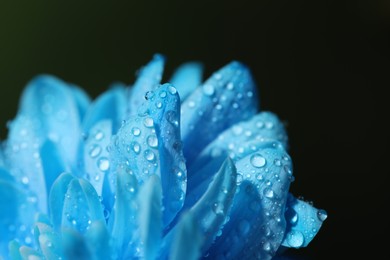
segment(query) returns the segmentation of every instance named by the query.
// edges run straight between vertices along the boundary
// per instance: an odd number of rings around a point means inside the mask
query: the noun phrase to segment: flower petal
[[[140,69],[137,79],[130,91],[129,101],[128,116],[137,114],[138,109],[143,102],[145,94],[149,91],[155,90],[159,85],[162,78],[163,71],[164,69],[165,59],[162,55],[156,54],[153,58],[147,65]]]
[[[64,201],[65,195],[68,189],[69,184],[75,179],[71,174],[67,173],[63,173],[54,182],[50,191],[49,198],[49,207],[52,223],[56,230],[60,230],[62,221],[62,216],[64,205]]]
[[[203,236],[198,226],[197,220],[193,212],[189,212],[183,213],[175,231],[175,232],[169,259],[174,260],[182,260],[180,259],[195,260],[201,258],[201,249],[203,240]]]
[[[115,202],[109,221],[109,227],[114,244],[114,247],[119,256],[125,253],[128,245],[132,238],[134,233],[138,226],[137,220],[138,212],[136,202],[136,196],[138,192],[138,183],[134,174],[129,173],[122,169],[119,169],[116,175],[116,197]]]
[[[49,192],[53,183],[60,174],[68,170],[61,156],[57,146],[55,143],[47,139],[42,146],[40,150],[40,154],[42,163],[43,171],[44,171],[46,187],[46,191]]]
[[[138,196],[139,208],[139,222],[140,238],[143,251],[143,259],[150,260],[155,259],[159,251],[162,238],[162,196],[161,183],[159,177],[153,174],[140,189]]]
[[[308,203],[299,199],[295,198],[290,194],[287,203],[285,215],[287,225],[286,232],[282,245],[286,247],[298,248],[307,246],[315,236],[321,227],[322,223],[327,217],[326,211],[317,209]]]
[[[82,89],[76,86],[71,86],[71,90],[75,99],[79,114],[80,121],[82,122],[87,111],[91,103],[91,100],[87,93]]]
[[[22,246],[19,248],[20,254],[22,257],[22,259],[29,259],[38,260],[43,259],[43,256],[38,252],[34,249],[26,246]]]
[[[63,229],[62,232],[62,241],[63,245],[64,259],[94,259],[90,249],[88,245],[88,242],[84,236],[72,229]]]
[[[140,184],[144,183],[151,176],[156,174],[160,177],[163,191],[164,218],[164,226],[168,225],[182,207],[186,190],[186,171],[184,158],[182,153],[180,137],[180,115],[179,108],[180,100],[176,89],[171,84],[164,84],[159,89],[148,93],[146,103],[139,109],[139,114],[130,118],[120,129],[117,135],[113,137],[111,146],[110,157],[112,164],[111,172],[115,171],[119,168],[123,168],[134,173]]]
[[[248,68],[237,62],[232,62],[215,73],[204,83],[202,87],[196,89],[183,103],[181,107],[182,115],[182,138],[184,145],[184,155],[190,163],[199,154],[204,147],[217,137],[219,133],[228,128],[236,122],[247,119],[254,115],[258,109],[258,99],[256,96],[256,87]]]
[[[183,101],[194,91],[196,87],[200,86],[201,82],[202,82],[203,66],[201,63],[195,62],[189,62],[184,64],[177,68],[169,82],[176,87],[179,93],[181,100]]]
[[[284,214],[288,190],[291,179],[291,160],[283,147],[283,145],[277,142],[263,142],[257,151],[253,152],[236,162],[238,175],[237,179],[240,186],[239,192],[236,196],[230,216],[230,220],[225,225],[221,235],[213,246],[212,252],[218,252],[229,258],[254,258],[269,259],[273,256],[283,240],[286,223],[284,218]],[[250,241],[248,244],[237,241]]]
[[[38,233],[38,238],[40,251],[46,259],[58,259],[63,257],[63,253],[62,242],[60,237],[51,227],[47,225],[42,223],[38,223],[34,233]]]
[[[100,120],[90,129],[87,135],[87,139],[83,141],[84,146],[80,149],[83,149],[83,157],[85,173],[85,178],[90,181],[99,196],[103,196],[102,195],[103,184],[105,180],[110,168],[108,147],[111,141],[112,131],[112,121],[108,120]],[[102,198],[107,200],[110,198]],[[106,201],[103,202],[107,205]]]
[[[22,260],[22,256],[19,251],[20,245],[17,241],[13,240],[9,243],[9,255],[10,259],[17,260]],[[7,255],[5,254],[1,253],[3,254],[1,255]]]
[[[204,149],[196,160],[189,166],[189,171],[194,173],[210,161],[217,157],[222,156],[226,157],[228,154],[235,162],[244,151],[244,143],[256,141],[280,141],[284,147],[287,147],[287,141],[288,139],[286,131],[283,124],[276,115],[270,112],[261,112],[248,120],[234,125],[220,134],[217,138]]]
[[[112,123],[112,131],[115,132],[118,130],[121,125],[121,122],[125,119],[126,107],[126,90],[123,86],[119,85],[115,85],[105,92],[98,97],[92,104],[89,108],[86,114],[82,125],[84,133],[90,132],[91,128],[97,125],[100,121],[105,120],[110,120]]]
[[[110,236],[107,229],[104,221],[94,221],[90,226],[85,235],[86,240],[94,256],[93,260],[94,259],[99,260],[116,259],[116,257],[112,258],[112,248],[110,242]]]
[[[233,202],[234,195],[236,191],[236,184],[237,172],[233,162],[229,157],[221,167],[219,172],[215,176],[210,185],[205,193],[200,199],[190,210],[199,221],[199,225],[205,236],[205,240],[203,243],[203,253],[211,245],[225,222],[231,206]]]
[[[62,227],[72,228],[79,231],[80,233],[84,233],[88,230],[90,226],[93,221],[104,221],[103,210],[97,194],[92,185],[88,182],[82,179],[73,179],[69,184],[64,200],[62,218]]]

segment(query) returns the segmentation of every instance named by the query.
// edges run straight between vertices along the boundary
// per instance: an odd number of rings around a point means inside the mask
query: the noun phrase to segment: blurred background
[[[15,116],[20,94],[26,83],[38,74],[48,73],[84,88],[94,98],[116,80],[131,84],[134,80],[137,69],[146,64],[155,52],[167,56],[166,80],[178,64],[190,60],[205,62],[205,77],[232,60],[240,60],[250,67],[258,84],[262,109],[274,111],[287,124],[296,179],[291,188],[294,194],[314,202],[315,207],[327,209],[329,217],[321,231],[308,248],[288,251],[290,255],[305,259],[326,259],[367,255],[371,257],[382,256],[387,241],[381,238],[389,232],[387,208],[389,204],[389,159],[388,96],[385,91],[390,85],[390,2],[385,0],[316,0],[300,0],[180,1],[83,1],[51,2],[31,1],[20,3],[0,2],[0,138],[5,139],[7,134],[6,123]]]

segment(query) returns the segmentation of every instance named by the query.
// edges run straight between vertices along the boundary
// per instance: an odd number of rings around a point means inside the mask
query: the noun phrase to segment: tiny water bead
[[[141,134],[141,130],[137,127],[133,127],[132,130],[132,134],[135,136],[139,136]]]
[[[303,234],[300,231],[294,230],[287,235],[287,242],[290,246],[294,248],[298,248],[302,246],[304,243],[304,238]]]
[[[141,149],[140,144],[136,142],[133,142],[131,146],[132,146],[133,151],[137,154],[139,154],[139,153]]]
[[[102,171],[106,171],[108,170],[110,166],[110,162],[109,162],[108,158],[104,157],[101,157],[97,162],[97,164],[98,168]]]
[[[149,135],[147,138],[147,142],[150,147],[155,148],[158,146],[158,140],[156,135]]]
[[[153,119],[149,117],[148,117],[144,119],[144,126],[149,128],[153,127],[154,123]]]
[[[224,213],[224,207],[223,203],[217,202],[216,202],[212,204],[212,208],[213,212],[217,215],[223,215]]]
[[[94,137],[95,137],[95,140],[99,141],[103,139],[104,137],[104,133],[101,131],[97,131]]]
[[[168,89],[169,93],[173,95],[177,93],[177,91],[175,87],[171,86],[169,86]]]
[[[155,155],[153,151],[149,150],[145,150],[144,155],[145,159],[150,162],[154,161],[155,157]]]
[[[96,144],[95,144],[90,147],[89,156],[90,154],[91,158],[95,158],[100,155],[100,154],[102,150],[101,146],[100,146]]]
[[[263,193],[265,197],[269,198],[273,198],[274,196],[274,191],[270,188],[268,187],[264,189]]]
[[[207,96],[211,96],[215,93],[215,89],[213,85],[207,84],[203,86],[203,93]]]
[[[318,210],[317,215],[318,219],[321,221],[325,221],[327,217],[327,212],[324,210]]]
[[[252,155],[250,159],[250,161],[252,165],[253,166],[257,168],[260,168],[265,166],[266,162],[266,160],[261,154],[257,153],[253,155]]]

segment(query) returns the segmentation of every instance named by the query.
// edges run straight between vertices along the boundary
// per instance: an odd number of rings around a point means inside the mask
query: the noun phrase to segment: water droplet
[[[234,131],[232,132],[236,135],[238,135],[242,134],[243,130],[243,128],[239,126],[234,126],[232,130]]]
[[[239,106],[235,101],[232,105],[234,109],[237,109]]]
[[[274,196],[274,191],[270,188],[268,187],[264,189],[263,192],[264,196],[268,198],[273,198]]]
[[[253,92],[252,91],[248,91],[247,94],[248,97],[252,97],[253,96]]]
[[[232,90],[234,88],[234,84],[231,82],[229,82],[226,86],[226,87],[228,90]]]
[[[158,146],[158,140],[156,136],[157,135],[149,135],[147,139],[147,142],[150,147],[155,148]]]
[[[132,130],[132,134],[135,136],[139,136],[141,132],[141,130],[137,127],[133,127]]]
[[[94,137],[95,137],[95,140],[99,141],[103,139],[104,137],[104,133],[100,131],[97,131]]]
[[[327,217],[327,213],[326,211],[321,209],[322,210],[318,210],[317,215],[318,219],[321,221],[325,221]]]
[[[243,177],[241,173],[237,173],[237,178],[236,182],[237,180],[237,185],[240,185],[242,183],[243,179]]]
[[[145,99],[148,100],[152,100],[154,96],[154,92],[152,91],[147,91],[145,95]]]
[[[95,158],[100,154],[102,150],[100,146],[96,144],[95,144],[91,146],[90,149],[89,154],[91,158]]]
[[[160,102],[156,102],[156,107],[160,109],[162,107],[162,103]]]
[[[292,208],[288,208],[290,209],[287,209],[285,215],[287,220],[292,224],[293,224],[297,223],[298,219],[298,215],[296,211]]]
[[[222,109],[222,105],[218,104],[214,107],[218,110],[221,110]]]
[[[266,122],[265,126],[266,126],[267,129],[272,129],[274,125],[273,122]]]
[[[174,125],[177,126],[179,125],[177,114],[175,111],[171,110],[170,110],[166,112],[166,117],[169,122]]]
[[[29,178],[25,176],[22,178],[22,183],[26,185],[29,183]]]
[[[164,98],[168,95],[167,94],[165,91],[161,91],[160,93],[160,97],[163,98]]]
[[[145,150],[144,155],[145,159],[151,162],[154,161],[155,157],[155,154],[150,150]]]
[[[175,87],[171,86],[169,86],[168,89],[169,93],[173,95],[177,93],[177,91]]]
[[[262,121],[258,121],[256,124],[256,127],[260,129],[264,127],[264,123]]]
[[[148,117],[144,119],[144,125],[149,128],[152,127],[153,127],[154,123],[153,119],[149,117]]]
[[[266,251],[270,251],[271,249],[271,244],[269,242],[265,242],[263,245],[263,249]]]
[[[261,155],[257,153],[253,155],[252,154],[250,161],[253,166],[258,168],[263,167],[266,163],[266,162],[265,158]]]
[[[193,101],[189,101],[188,104],[189,109],[190,108],[194,108],[195,106],[195,102]]]
[[[207,84],[203,86],[203,93],[208,96],[212,96],[213,95],[215,91],[214,86],[210,85],[211,84]]]
[[[275,165],[277,166],[281,166],[281,161],[279,159],[275,159],[274,162]]]
[[[304,242],[304,237],[303,235],[300,231],[294,230],[287,235],[287,242],[291,247],[298,248],[302,246]]]
[[[110,164],[109,160],[105,157],[101,157],[98,161],[97,163],[98,167],[101,171],[107,171],[109,169],[110,165]]]
[[[214,204],[213,202],[212,208],[213,212],[217,215],[223,215],[224,213],[224,206],[223,204],[219,202],[215,202]]]
[[[132,148],[135,153],[139,154],[141,148],[139,144],[137,142],[133,142],[132,144]]]

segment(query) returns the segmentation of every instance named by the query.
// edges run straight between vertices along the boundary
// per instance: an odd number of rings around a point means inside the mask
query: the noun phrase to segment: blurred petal
[[[189,62],[184,64],[177,68],[169,82],[176,87],[179,93],[181,100],[183,101],[194,91],[196,87],[200,86],[202,81],[203,67],[202,63],[193,62]]]
[[[34,249],[26,246],[21,246],[19,249],[20,254],[22,257],[22,259],[35,260],[39,260],[43,259],[43,256],[38,252]]]
[[[110,244],[110,236],[107,229],[104,221],[94,221],[90,226],[85,235],[86,239],[88,242],[89,247],[93,253],[94,257],[93,259],[100,260],[104,260],[111,259],[112,253],[112,248]]]
[[[19,251],[20,245],[17,241],[13,240],[9,243],[9,255],[10,259],[17,260],[22,260],[22,256]],[[5,255],[7,254],[3,254],[1,255]]]
[[[198,226],[197,220],[193,212],[187,212],[181,215],[181,219],[178,224],[175,232],[172,246],[169,259],[174,260],[183,260],[181,259],[194,260],[199,259],[201,255],[201,250],[203,239],[202,234]]]
[[[182,153],[180,137],[180,117],[179,108],[180,100],[176,89],[171,84],[165,84],[155,91],[148,93],[147,100],[140,109],[138,115],[132,117],[122,126],[117,135],[113,137],[110,155],[112,166],[111,171],[115,172],[118,167],[126,169],[134,173],[141,185],[153,175],[158,175],[161,180],[163,193],[164,217],[164,226],[170,223],[182,206],[184,201],[184,197],[186,190],[186,171],[184,158]]]
[[[97,192],[98,196],[102,196],[103,184],[106,178],[106,174],[108,173],[110,168],[109,161],[109,156],[108,147],[111,141],[112,129],[112,121],[108,120],[102,120],[98,122],[89,130],[87,139],[82,143],[84,144],[83,151],[83,159],[84,163],[85,175],[86,179],[89,180]],[[107,196],[106,200],[110,199]]]
[[[65,230],[62,230],[62,241],[64,250],[63,250],[65,258],[66,259],[78,259],[82,260],[87,259],[93,259],[93,256],[87,242],[86,238],[84,237],[79,233],[74,230],[67,229],[63,229]]]
[[[317,209],[308,203],[304,201],[294,198],[290,193],[287,203],[285,215],[287,225],[286,232],[282,245],[288,247],[296,248],[305,247],[310,243],[319,230],[323,222],[327,217],[326,211]]]
[[[67,170],[59,151],[57,146],[53,141],[47,140],[42,146],[40,150],[40,154],[42,163],[43,170],[45,175],[46,191],[49,192],[51,187],[55,180],[59,175]]]
[[[143,250],[143,259],[150,260],[155,259],[159,250],[161,241],[162,233],[162,196],[161,183],[159,177],[153,174],[140,189],[138,197],[139,205],[139,223],[140,237],[141,243]]]
[[[100,95],[92,104],[89,108],[85,116],[83,123],[83,129],[84,133],[89,133],[92,127],[96,126],[100,121],[107,120],[112,122],[112,131],[115,132],[119,129],[123,120],[125,119],[126,105],[126,89],[122,86],[117,85],[112,87],[107,91]]]
[[[162,55],[156,54],[153,58],[147,65],[140,69],[137,79],[135,83],[131,89],[129,100],[128,117],[136,114],[140,106],[144,100],[145,94],[149,91],[155,90],[159,85],[162,78],[163,71],[164,69],[165,59]]]
[[[58,259],[63,257],[63,253],[62,242],[60,237],[52,228],[47,225],[42,223],[38,223],[36,228],[35,230],[38,235],[39,245],[40,251],[46,259]]]
[[[71,90],[73,93],[74,99],[75,99],[79,114],[79,118],[81,122],[82,122],[87,111],[91,103],[91,100],[87,93],[82,89],[76,86],[72,86],[71,89]]]
[[[237,62],[232,62],[215,73],[204,83],[202,87],[196,89],[183,103],[181,107],[182,117],[182,138],[184,145],[184,155],[190,163],[201,151],[204,148],[223,131],[235,123],[249,118],[257,112],[258,108],[258,99],[256,96],[256,87],[248,68]]]
[[[113,240],[115,250],[119,256],[125,254],[127,247],[133,236],[134,232],[138,227],[137,218],[138,211],[136,203],[136,196],[138,192],[138,183],[136,178],[133,173],[129,173],[122,169],[119,169],[116,176],[117,177],[116,186],[116,197],[115,202],[109,221],[109,226]]]
[[[228,258],[242,258],[247,259],[254,258],[269,259],[273,256],[283,240],[286,225],[284,214],[288,190],[291,179],[291,160],[281,144],[277,142],[263,142],[260,148],[236,162],[237,171],[238,173],[237,180],[240,185],[239,191],[234,201],[229,220],[224,227],[222,234],[216,241],[212,248],[213,257],[217,257],[217,252]],[[248,241],[248,243],[242,243],[242,241]]]

